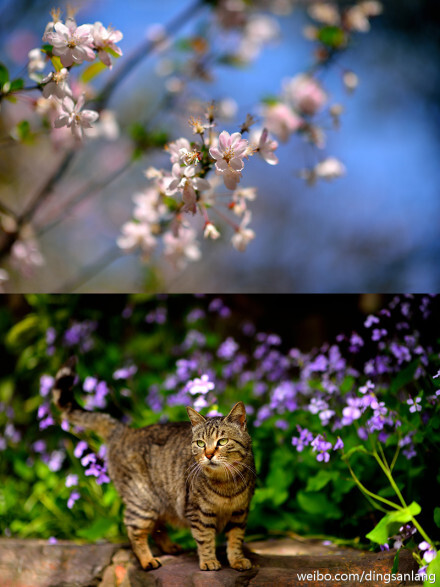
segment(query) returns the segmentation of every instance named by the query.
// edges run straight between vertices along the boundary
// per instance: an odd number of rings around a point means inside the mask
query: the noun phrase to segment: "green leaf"
[[[17,124],[15,129],[16,133],[15,132],[17,139],[21,142],[31,142],[32,138],[32,133],[31,133],[29,121],[25,120],[23,120]]]
[[[13,466],[14,470],[15,473],[20,477],[27,481],[30,481],[34,479],[34,473],[32,468],[31,468],[22,461],[20,460],[14,460]]]
[[[354,454],[360,452],[365,454],[369,454],[369,452],[364,446],[360,445],[355,445],[357,446],[353,447],[348,451],[341,456],[342,460],[347,460]]]
[[[435,584],[435,585],[439,585],[440,571],[440,556],[438,553],[436,557],[429,565],[426,571],[427,579],[424,583],[424,587]],[[435,582],[434,584],[432,581],[433,577]]]
[[[338,506],[337,506],[328,499],[324,493],[306,493],[303,491],[299,491],[297,495],[297,499],[301,509],[310,514],[322,516],[326,519],[337,519],[341,517],[342,513]]]
[[[7,67],[2,63],[0,63],[0,87],[2,86],[9,81],[9,73]]]
[[[23,79],[19,78],[17,78],[11,82],[10,89],[10,91],[16,91],[20,90],[24,87],[24,83]]]
[[[340,48],[346,44],[347,40],[346,34],[344,32],[341,28],[334,26],[326,26],[319,30],[317,38],[324,44],[328,46],[333,49],[337,49]]]
[[[414,374],[420,361],[416,360],[411,363],[399,372],[391,383],[390,388],[390,395],[393,396],[397,393],[397,391],[404,387],[410,383],[414,380]]]
[[[436,507],[434,511],[434,521],[438,528],[439,527],[440,529],[440,507]]]
[[[340,476],[338,472],[325,469],[321,469],[316,476],[308,478],[307,485],[305,491],[308,492],[312,491],[313,492],[319,491],[325,487],[330,481]]]
[[[13,326],[6,336],[6,345],[12,348],[18,348],[27,344],[31,341],[38,332],[40,323],[40,318],[35,314],[28,314],[24,319]]]
[[[397,573],[398,569],[399,559],[399,555],[401,550],[400,547],[397,551],[393,561],[393,566],[391,572],[391,574],[393,574]]]
[[[103,70],[108,69],[103,62],[97,61],[85,68],[80,77],[80,80],[84,83],[88,83],[102,72]]]
[[[100,518],[95,521],[89,527],[81,529],[77,531],[77,535],[82,538],[85,538],[91,541],[95,541],[101,538],[104,538],[108,532],[112,527],[114,525],[114,521],[112,519],[104,518]]]
[[[421,511],[421,507],[416,502],[412,502],[407,508],[403,508],[389,513],[384,516],[372,531],[365,536],[372,541],[381,544],[385,544],[388,540],[402,524],[411,521],[414,516],[418,515]]]

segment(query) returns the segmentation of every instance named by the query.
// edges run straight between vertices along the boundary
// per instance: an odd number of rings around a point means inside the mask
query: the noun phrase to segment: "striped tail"
[[[63,418],[67,420],[71,423],[80,427],[93,430],[106,441],[116,427],[120,425],[117,421],[109,415],[95,412],[89,412],[80,407],[74,398],[73,389],[76,377],[75,367],[76,363],[76,357],[71,357],[61,368],[56,375],[52,393],[53,400],[56,406],[61,410]]]

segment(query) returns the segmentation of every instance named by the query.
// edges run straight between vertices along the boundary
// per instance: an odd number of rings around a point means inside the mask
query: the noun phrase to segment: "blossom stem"
[[[221,218],[237,231],[240,229],[239,225],[237,224],[215,207],[211,208],[216,212],[217,215]]]

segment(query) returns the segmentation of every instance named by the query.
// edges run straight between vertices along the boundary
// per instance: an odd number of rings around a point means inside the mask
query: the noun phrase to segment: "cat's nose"
[[[214,453],[205,453],[205,455],[210,461],[214,455]]]

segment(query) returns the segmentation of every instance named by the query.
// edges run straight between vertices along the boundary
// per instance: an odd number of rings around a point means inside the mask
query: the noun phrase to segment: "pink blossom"
[[[286,142],[292,133],[296,132],[302,125],[303,121],[297,114],[293,112],[291,108],[285,104],[281,103],[276,103],[278,104],[267,106],[264,111],[264,121],[265,127],[279,138],[282,142]]]
[[[168,144],[165,148],[170,154],[170,159],[171,163],[175,163],[180,161],[181,157],[181,152],[183,148],[186,151],[190,151],[191,147],[189,141],[185,138],[180,138],[175,141]]]
[[[272,165],[278,164],[278,158],[275,156],[274,151],[278,146],[278,142],[268,138],[268,132],[267,128],[264,128],[259,139],[257,150],[260,156],[268,163]]]
[[[211,156],[215,161],[216,171],[217,175],[223,175],[224,184],[229,189],[235,189],[241,178],[241,171],[244,166],[243,158],[248,155],[248,141],[242,138],[241,133],[237,132],[231,135],[226,131],[222,131],[219,136],[218,147],[212,146],[209,151]]]
[[[251,219],[251,214],[248,210],[244,214],[242,221],[240,225],[237,229],[231,240],[232,244],[238,251],[243,252],[245,251],[249,242],[255,238],[255,232],[247,227]]]
[[[69,75],[68,69],[64,68],[57,72],[50,72],[42,81],[42,83],[47,84],[43,88],[43,94],[44,98],[49,98],[51,95],[61,100],[68,96],[72,97],[72,92],[67,82]]]
[[[327,95],[322,88],[319,82],[314,78],[306,74],[299,74],[285,84],[285,90],[288,98],[291,102],[294,108],[299,112],[306,115],[313,115],[324,106],[327,100]]]
[[[210,184],[206,179],[195,176],[196,172],[196,168],[194,166],[182,167],[177,163],[175,163],[172,168],[171,180],[165,190],[165,195],[173,195],[178,191],[182,193],[182,197],[184,204],[183,211],[195,214],[196,210],[197,196],[195,190],[203,191],[210,188]]]
[[[81,140],[84,134],[83,129],[92,128],[92,122],[96,121],[99,115],[96,111],[88,110],[81,110],[85,102],[84,94],[82,94],[75,105],[74,101],[70,97],[66,96],[61,104],[61,109],[65,112],[55,119],[54,124],[55,128],[58,128],[66,126],[71,129],[73,136],[78,139]]]
[[[95,58],[95,53],[93,49],[93,38],[91,32],[92,28],[91,25],[81,25],[78,28],[74,19],[68,18],[65,25],[59,21],[54,24],[54,31],[44,32],[43,41],[50,43],[53,47],[53,54],[60,57],[61,62],[63,66],[69,67],[75,64],[80,64],[84,61],[93,61]]]
[[[220,237],[220,233],[217,229],[211,222],[207,222],[205,225],[204,230],[204,238],[210,238],[214,240],[215,240]]]
[[[184,269],[188,261],[186,260],[195,261],[200,260],[201,254],[196,237],[196,233],[194,229],[185,225],[181,225],[177,235],[173,234],[173,232],[166,232],[163,237],[164,249],[164,255],[179,269]]]
[[[120,56],[122,55],[122,50],[114,44],[123,39],[123,35],[121,31],[115,30],[109,27],[108,29],[103,26],[101,22],[95,22],[91,32],[93,36],[94,45],[98,52],[98,57],[107,67],[112,68],[112,62],[108,50]]]
[[[143,251],[143,260],[148,260],[151,253],[155,248],[157,244],[157,239],[151,232],[151,228],[149,224],[130,221],[124,224],[121,229],[122,235],[117,240],[117,245],[126,252],[131,252],[139,247]]]

